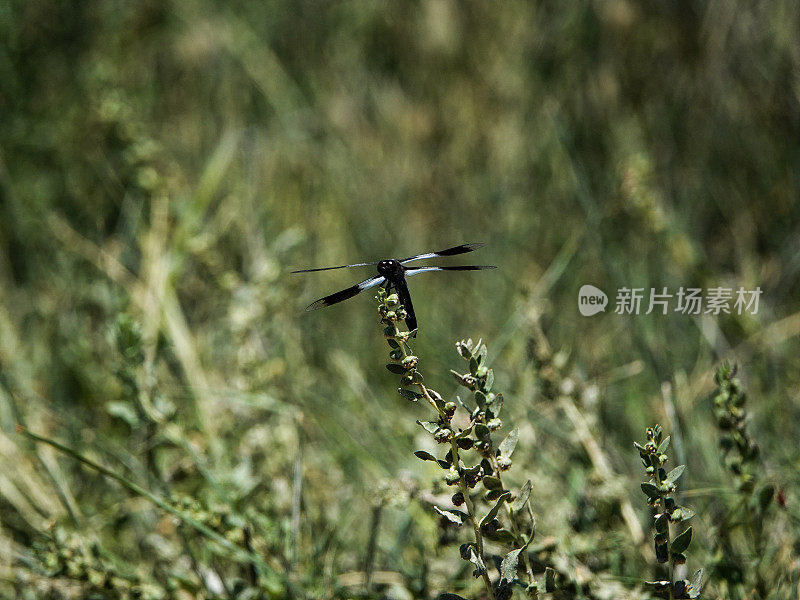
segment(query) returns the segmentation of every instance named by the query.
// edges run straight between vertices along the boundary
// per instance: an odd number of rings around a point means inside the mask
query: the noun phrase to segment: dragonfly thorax
[[[390,281],[395,280],[403,275],[404,269],[399,261],[392,259],[378,261],[377,268],[378,273]]]

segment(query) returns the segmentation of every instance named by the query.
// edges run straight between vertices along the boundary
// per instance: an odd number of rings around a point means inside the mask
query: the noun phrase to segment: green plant
[[[765,522],[775,494],[774,486],[770,483],[759,485],[758,471],[760,450],[747,429],[748,414],[745,408],[746,395],[737,376],[737,366],[726,362],[719,366],[715,374],[716,388],[712,395],[714,412],[720,437],[719,444],[725,465],[732,478],[739,500],[728,509],[722,523],[717,529],[717,551],[715,555],[715,574],[725,581],[730,594],[742,597],[752,594],[758,598],[767,598],[771,587],[762,570],[765,553]],[[733,539],[737,529],[742,530],[744,539],[737,545]],[[741,558],[750,555],[749,559]]]
[[[638,451],[650,480],[641,484],[641,489],[646,496],[648,505],[655,508],[654,523],[654,543],[656,558],[659,563],[668,564],[668,579],[646,582],[659,596],[673,600],[699,597],[702,585],[703,569],[697,570],[691,580],[675,580],[675,566],[686,562],[685,552],[688,548],[692,539],[692,527],[690,526],[673,537],[672,528],[691,519],[695,515],[691,509],[677,504],[673,495],[676,488],[676,483],[685,470],[685,465],[679,465],[667,473],[664,466],[668,460],[667,452],[670,442],[670,437],[663,438],[662,428],[658,425],[646,429],[646,440],[644,445],[634,442],[634,446]]]
[[[377,298],[384,336],[389,344],[392,363],[386,365],[389,371],[401,376],[400,396],[415,402],[424,398],[435,412],[435,420],[418,422],[438,443],[450,447],[441,459],[423,449],[414,453],[421,460],[434,462],[445,471],[444,480],[447,485],[458,488],[451,498],[454,508],[434,508],[446,524],[460,526],[467,522],[472,527],[473,539],[460,545],[460,556],[474,565],[473,576],[482,578],[488,595],[492,599],[510,598],[513,585],[521,586],[531,598],[537,598],[539,589],[525,552],[534,537],[535,521],[530,505],[531,480],[513,493],[503,481],[503,473],[512,466],[511,458],[519,437],[518,429],[511,430],[498,445],[491,435],[503,426],[500,416],[504,401],[502,393],[493,392],[494,372],[486,365],[487,347],[480,342],[461,341],[456,344],[457,353],[468,363],[468,372],[464,374],[451,371],[457,382],[472,393],[474,406],[470,407],[458,397],[458,403],[444,400],[438,392],[426,386],[418,368],[419,360],[408,344],[412,333],[398,329],[398,324],[407,314],[395,295],[379,289]],[[511,547],[502,560],[499,568],[500,580],[493,587],[486,564],[486,540]],[[554,589],[554,570],[547,568],[545,576],[545,586],[548,592]],[[487,503],[488,509],[481,518],[478,507],[481,502]],[[459,405],[466,415],[457,414]]]

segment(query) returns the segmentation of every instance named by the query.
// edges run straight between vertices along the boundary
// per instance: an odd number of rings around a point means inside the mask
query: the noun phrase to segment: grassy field
[[[532,597],[590,599],[682,597],[677,587],[661,593],[645,581],[681,580],[704,568],[702,598],[790,600],[800,595],[800,15],[795,1],[553,2],[188,1],[98,2],[14,0],[0,4],[0,598],[358,598],[419,599]],[[467,242],[485,242],[487,247],[446,264],[494,264],[496,271],[424,274],[409,280],[421,329],[406,348],[392,302],[370,292],[324,311],[304,313],[307,303],[372,275],[369,267],[292,276],[296,269],[405,256]],[[690,314],[646,310],[650,290],[682,288],[762,290],[757,311]],[[669,512],[671,499],[695,512],[687,557],[662,562],[652,516]],[[687,465],[675,488],[654,489],[633,442],[645,446],[645,428],[658,423],[671,438],[666,469]],[[470,519],[507,502],[497,519],[514,535],[493,539],[488,527],[449,524],[454,492],[464,487]],[[398,395],[399,376],[386,370],[387,352],[400,349],[401,366],[425,375],[416,403]],[[446,462],[451,432],[470,427],[476,442],[449,471],[413,455],[418,450]],[[594,284],[610,297],[605,311],[587,318],[578,312],[578,289]],[[641,314],[616,314],[619,288],[645,288]],[[498,444],[517,430],[513,464],[491,495],[509,446]],[[668,527],[672,552],[687,524],[675,517]],[[489,349],[469,365],[477,346],[453,346],[471,337]],[[500,390],[505,400],[498,431],[493,401]],[[502,560],[519,549],[517,579]],[[536,534],[522,497],[528,480]],[[737,376],[715,371],[726,360],[739,365]],[[475,379],[454,381],[450,369]]]

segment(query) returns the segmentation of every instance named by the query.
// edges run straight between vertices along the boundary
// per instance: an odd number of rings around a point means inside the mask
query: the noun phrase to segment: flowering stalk
[[[721,553],[715,571],[732,588],[739,587],[739,579],[744,579],[757,598],[766,598],[772,590],[767,577],[762,571],[762,565],[765,547],[765,523],[774,500],[775,490],[772,484],[759,485],[758,476],[760,450],[747,429],[746,395],[737,376],[737,367],[726,362],[719,366],[715,374],[716,388],[712,395],[715,416],[720,434],[719,442],[726,468],[730,473],[739,496],[738,510],[731,510],[719,534],[724,541],[736,527],[736,523],[741,523],[746,531],[747,549],[756,557],[754,561],[732,560],[724,556],[736,551],[730,546],[727,553]],[[739,565],[750,565],[744,573]]]
[[[648,504],[656,509],[654,517],[654,543],[657,562],[668,564],[668,579],[645,583],[661,597],[673,600],[698,598],[701,590],[703,573],[702,569],[695,572],[692,581],[684,580],[674,581],[675,565],[685,563],[686,559],[684,553],[692,540],[692,530],[691,526],[673,538],[670,531],[671,525],[686,521],[694,517],[694,512],[685,506],[678,506],[673,496],[677,481],[686,469],[684,465],[677,466],[668,473],[663,467],[668,460],[667,452],[670,442],[670,437],[663,438],[662,428],[658,425],[646,429],[646,443],[642,445],[634,442],[650,480],[641,484],[641,489],[647,497]]]
[[[507,489],[500,475],[512,465],[511,457],[518,439],[518,431],[514,430],[496,447],[491,434],[501,428],[502,422],[499,417],[503,402],[502,394],[492,392],[494,373],[485,364],[487,351],[485,345],[467,340],[456,344],[457,351],[469,363],[469,372],[465,374],[453,373],[458,383],[473,392],[476,407],[472,410],[458,398],[462,409],[469,414],[466,428],[459,428],[453,423],[458,407],[453,401],[445,402],[439,393],[425,385],[418,367],[419,361],[408,344],[412,333],[398,329],[398,322],[404,319],[406,314],[396,295],[379,289],[377,299],[384,335],[390,347],[388,370],[401,376],[400,395],[411,401],[425,400],[435,411],[436,420],[418,422],[440,444],[447,444],[449,448],[442,459],[422,449],[414,453],[421,460],[436,462],[445,472],[444,480],[447,485],[458,487],[451,500],[456,509],[434,507],[444,524],[460,526],[467,521],[473,530],[473,540],[460,545],[460,556],[474,566],[473,575],[483,579],[490,600],[505,600],[511,597],[513,584],[523,587],[530,598],[537,598],[538,590],[532,570],[524,553],[533,538],[533,516],[529,502],[531,487],[530,480],[516,493]],[[486,539],[499,543],[512,545],[513,549],[505,555],[501,565],[499,583],[493,587],[485,562],[485,543]],[[483,483],[483,500],[490,506],[484,517],[479,517],[477,485]],[[518,523],[520,515],[527,519],[530,533],[526,536],[521,533]],[[467,452],[476,454],[477,465],[467,466],[465,456]],[[546,588],[550,591],[553,586],[554,573],[548,568]],[[501,525],[498,515],[504,506],[509,527]]]

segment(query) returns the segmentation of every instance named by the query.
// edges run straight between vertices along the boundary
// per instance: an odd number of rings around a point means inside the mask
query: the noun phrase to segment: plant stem
[[[454,437],[451,442],[454,463],[457,467],[459,471],[459,486],[463,496],[471,524],[472,524],[476,541],[476,548],[482,562],[485,564],[482,534],[476,516],[474,506],[470,497],[468,487],[460,467],[460,461],[458,453],[458,446]],[[482,577],[491,600],[495,599],[493,588],[487,570],[483,570]]]
[[[476,515],[474,506],[469,494],[469,488],[467,484],[461,468],[457,442],[455,436],[450,440],[453,463],[459,474],[459,487],[464,499],[468,516],[474,532],[477,553],[484,565],[482,577],[489,596],[490,600],[495,600],[495,594],[485,564],[483,538]],[[419,387],[423,395],[434,408],[440,416],[445,417],[430,394],[427,388],[424,384],[420,383]]]
[[[669,600],[674,600],[673,588],[674,586],[674,562],[671,550],[671,537],[669,516],[667,517],[666,536],[666,544],[668,560],[669,588]],[[657,486],[660,488],[663,483],[661,479],[658,467],[654,467],[654,478]],[[660,496],[660,501],[664,514],[668,514],[667,511],[665,495],[663,492],[659,492]]]
[[[755,544],[756,556],[756,560],[753,567],[755,580],[755,588],[760,598],[766,598],[767,586],[761,573],[761,565],[764,556],[763,545],[763,536],[761,527],[756,532],[755,520],[752,509],[750,505],[748,497],[744,496],[742,498],[743,508],[746,516],[745,521],[748,532]]]

